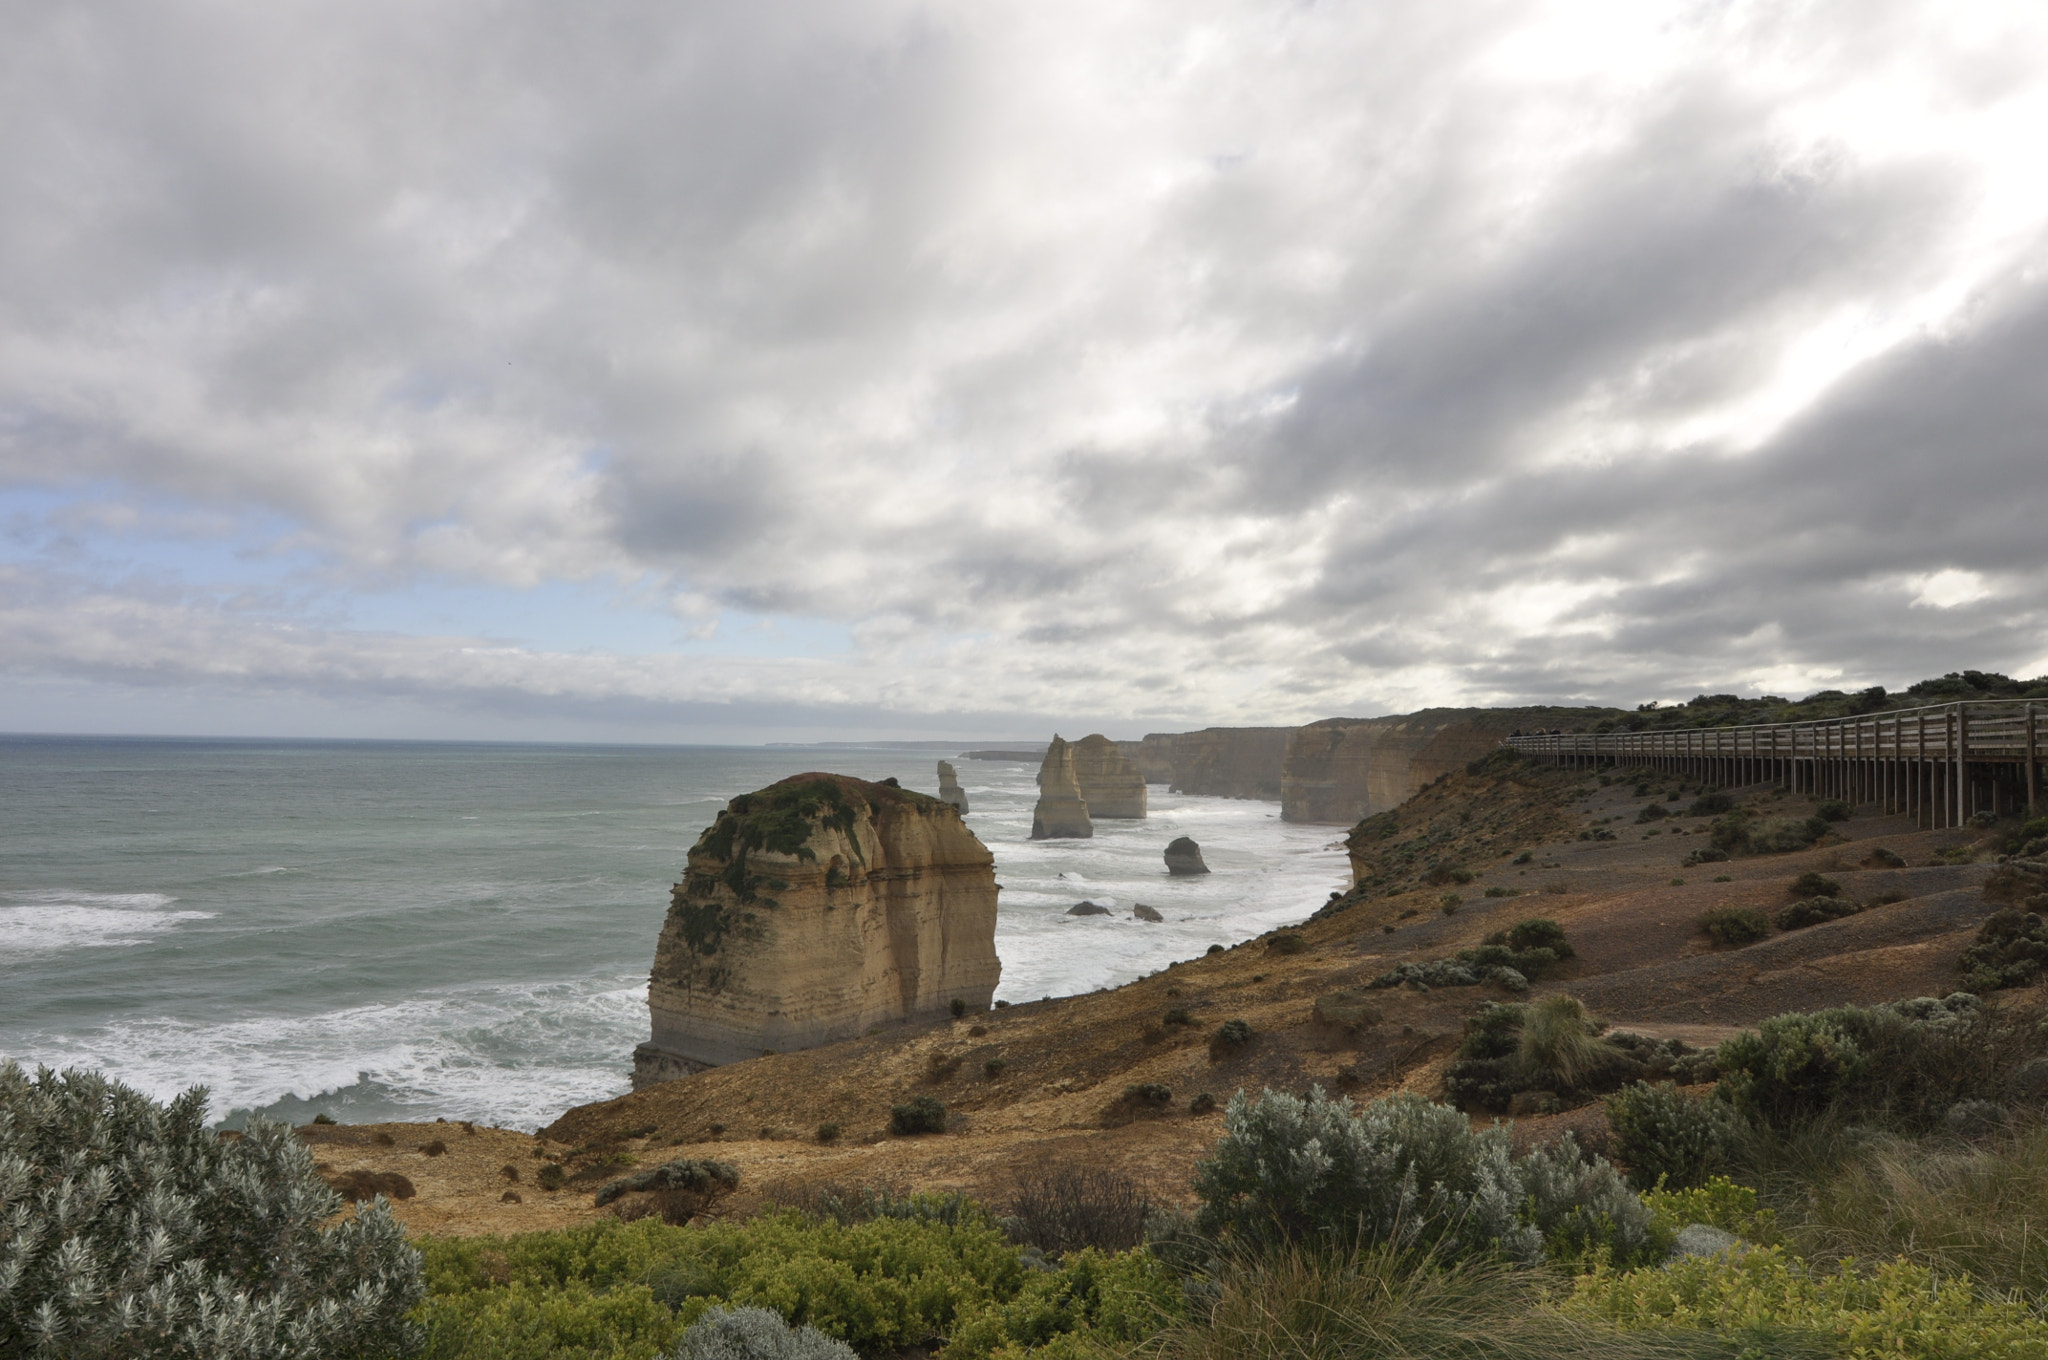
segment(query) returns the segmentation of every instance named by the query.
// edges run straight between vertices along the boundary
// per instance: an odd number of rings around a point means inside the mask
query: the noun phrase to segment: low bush
[[[1655,1252],[1649,1212],[1604,1159],[1584,1157],[1570,1137],[1515,1160],[1505,1127],[1475,1132],[1464,1114],[1408,1094],[1355,1107],[1348,1098],[1330,1099],[1318,1087],[1305,1100],[1269,1089],[1254,1101],[1240,1092],[1229,1104],[1223,1138],[1195,1171],[1196,1230],[1239,1250],[1266,1251],[1291,1244],[1338,1252],[1382,1246],[1434,1252],[1444,1262],[1495,1252],[1525,1262],[1603,1252],[1618,1263],[1644,1258]]]
[[[1992,914],[1980,927],[1974,944],[1962,951],[1957,962],[1969,991],[1983,992],[2028,985],[2038,981],[2048,963],[2048,924],[2040,914],[2007,908]]]
[[[1791,897],[1803,899],[1817,897],[1840,897],[1843,892],[1842,886],[1838,881],[1823,875],[1816,871],[1808,870],[1791,881],[1787,890]]]
[[[1672,1235],[1690,1225],[1702,1224],[1734,1234],[1755,1245],[1776,1245],[1783,1240],[1774,1210],[1761,1207],[1757,1189],[1736,1183],[1724,1176],[1713,1175],[1699,1185],[1686,1188],[1659,1187],[1643,1191],[1642,1198],[1651,1211],[1658,1230]]]
[[[1865,1275],[1845,1263],[1832,1271],[1788,1256],[1778,1247],[1759,1247],[1738,1254],[1684,1257],[1665,1266],[1617,1273],[1602,1268],[1578,1279],[1567,1311],[1657,1333],[1673,1327],[1697,1327],[1740,1338],[1776,1330],[1778,1337],[1746,1353],[1788,1357],[1810,1353],[1799,1340],[1802,1334],[1826,1345],[1818,1354],[1946,1360],[1978,1356],[2023,1356],[2048,1353],[2048,1324],[2021,1303],[2003,1301],[1981,1291],[1966,1278],[1945,1279],[1905,1261],[1884,1262]]]
[[[947,1114],[945,1106],[934,1097],[919,1095],[906,1103],[892,1106],[890,1132],[899,1136],[942,1133],[946,1132]]]
[[[1527,1090],[1547,1090],[1568,1098],[1589,1096],[1613,1090],[1638,1079],[1676,1077],[1689,1083],[1713,1079],[1711,1056],[1675,1040],[1655,1040],[1628,1032],[1598,1036],[1598,1028],[1571,997],[1532,1003],[1486,1004],[1467,1019],[1465,1036],[1444,1076],[1444,1095],[1459,1108],[1504,1113],[1515,1094]],[[1543,1055],[1569,1044],[1573,1076],[1567,1081],[1560,1069],[1568,1064]],[[1547,1010],[1530,1035],[1530,1020],[1539,1009]]]
[[[1004,1227],[1014,1241],[1036,1247],[1053,1257],[1090,1248],[1109,1252],[1124,1251],[1144,1244],[1146,1223],[1154,1207],[1141,1186],[1130,1175],[1100,1166],[1080,1165],[1042,1168],[1022,1177],[1005,1207]]]
[[[982,1068],[985,1079],[992,1080],[999,1079],[1007,1069],[1008,1064],[1005,1058],[998,1056],[985,1060]]]
[[[1191,1114],[1201,1115],[1211,1112],[1216,1108],[1218,1102],[1211,1092],[1200,1092],[1190,1102],[1189,1109]]]
[[[651,1195],[650,1212],[658,1212],[666,1223],[682,1225],[739,1186],[740,1174],[731,1164],[711,1160],[681,1159],[607,1183],[595,1196],[595,1205],[603,1208],[631,1194],[644,1193]]]
[[[779,1313],[757,1307],[728,1308],[715,1306],[682,1332],[673,1355],[675,1360],[859,1360],[855,1352],[844,1343],[829,1337],[808,1326],[792,1327]]]
[[[1466,885],[1472,882],[1476,876],[1472,871],[1462,866],[1452,865],[1439,865],[1430,869],[1423,880],[1431,886],[1442,886],[1450,884]]]
[[[1724,906],[1710,909],[1698,918],[1697,927],[1718,945],[1736,947],[1763,939],[1769,934],[1769,920],[1762,911],[1755,908]]]
[[[1615,1155],[1627,1166],[1630,1182],[1640,1189],[1658,1187],[1685,1189],[1700,1186],[1731,1164],[1743,1131],[1742,1121],[1728,1104],[1717,1099],[1696,1099],[1679,1092],[1671,1082],[1653,1084],[1639,1081],[1606,1098],[1605,1107],[1613,1132]]]
[[[1837,897],[1817,897],[1790,904],[1776,912],[1773,917],[1775,924],[1782,930],[1800,929],[1858,914],[1863,910],[1861,905],[1851,900]]]
[[[1167,1009],[1163,1014],[1162,1023],[1168,1026],[1189,1026],[1194,1023],[1190,1010],[1185,1006],[1175,1006]]]
[[[1683,867],[1695,867],[1702,864],[1724,862],[1731,858],[1725,849],[1713,846],[1694,848],[1682,860]]]
[[[1455,891],[1443,895],[1438,902],[1441,913],[1448,916],[1456,913],[1462,905],[1462,898]]]
[[[1577,998],[1562,993],[1537,1000],[1525,1008],[1516,1051],[1516,1063],[1525,1089],[1576,1090],[1604,1069],[1614,1065],[1614,1050],[1597,1038],[1604,1028],[1591,1017]]]
[[[1519,895],[1518,890],[1506,886],[1494,885],[1486,888],[1483,895],[1488,898],[1507,898]]]
[[[1718,816],[1731,812],[1736,805],[1733,797],[1724,791],[1709,791],[1696,798],[1688,809],[1687,816],[1704,817]]]
[[[558,1191],[563,1188],[567,1178],[566,1170],[558,1163],[550,1162],[543,1165],[536,1174],[536,1184],[545,1191]]]
[[[815,1132],[816,1140],[822,1144],[829,1144],[837,1141],[842,1134],[842,1126],[838,1122],[827,1121],[819,1124]]]
[[[1665,805],[1658,803],[1648,803],[1640,810],[1635,819],[1638,824],[1649,823],[1666,819],[1670,814]]]
[[[1375,1027],[1383,1021],[1384,1015],[1370,1000],[1366,991],[1346,988],[1324,994],[1313,1003],[1312,1015],[1317,1022],[1353,1032]]]
[[[1853,814],[1853,806],[1846,801],[1838,799],[1824,799],[1815,804],[1815,815],[1824,822],[1835,823],[1849,820]]]
[[[1223,1022],[1212,1035],[1209,1046],[1212,1055],[1220,1056],[1248,1045],[1254,1036],[1254,1031],[1248,1022],[1240,1018],[1233,1018]]]
[[[1286,955],[1295,955],[1305,952],[1308,947],[1306,939],[1301,934],[1289,932],[1274,935],[1267,940],[1266,947],[1270,952]]]
[[[1120,1099],[1123,1104],[1135,1106],[1164,1107],[1172,1102],[1172,1090],[1160,1083],[1132,1083],[1125,1086]]]
[[[116,1357],[170,1355],[215,1360],[261,1355],[313,1360],[330,1355],[402,1355],[416,1347],[419,1334],[407,1315],[422,1296],[421,1260],[381,1200],[359,1205],[352,1217],[335,1219],[343,1201],[318,1176],[308,1147],[284,1124],[256,1119],[236,1138],[223,1138],[206,1125],[206,1092],[198,1087],[165,1104],[94,1072],[39,1070],[34,1077],[7,1061],[0,1064],[0,1353],[12,1357]]]
[[[1902,856],[1885,847],[1880,846],[1874,848],[1867,854],[1862,862],[1867,867],[1892,868],[1902,868],[1906,866],[1906,861]]]

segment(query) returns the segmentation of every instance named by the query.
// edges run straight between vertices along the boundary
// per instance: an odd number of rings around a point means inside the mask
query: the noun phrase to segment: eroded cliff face
[[[1287,749],[1282,782],[1282,817],[1289,822],[1347,824],[1395,807],[1440,776],[1490,754],[1510,732],[1534,727],[1566,710],[1525,708],[1521,709],[1430,709],[1411,714],[1371,719],[1326,719],[1297,729]]]
[[[1078,790],[1091,818],[1140,819],[1147,817],[1147,796],[1146,782],[1137,767],[1126,758],[1117,743],[1098,733],[1084,738],[1070,747]]]
[[[1071,745],[1055,734],[1047,750],[1038,777],[1040,796],[1034,809],[1031,839],[1072,838],[1092,838],[1092,823],[1088,805],[1080,794]]]
[[[1141,743],[1140,772],[1147,782],[1168,782],[1173,792],[1278,801],[1281,796],[1282,768],[1289,738],[1296,729],[1284,727],[1259,728],[1212,728],[1181,734],[1148,734]]]
[[[992,855],[949,804],[914,792],[831,774],[812,772],[735,799],[690,851],[685,879],[674,891],[650,979],[651,1040],[635,1051],[636,1087],[773,1051],[800,1049],[852,1036],[879,1022],[948,1008],[955,997],[978,1009],[988,1005],[1001,972],[994,944],[997,892]]]

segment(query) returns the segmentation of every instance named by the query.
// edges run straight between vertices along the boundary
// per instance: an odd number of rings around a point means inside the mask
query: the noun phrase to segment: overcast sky
[[[1670,698],[1902,682],[1961,667],[2048,672],[2048,6],[2013,3],[1057,3],[207,3],[0,4],[0,730],[719,740],[1149,731],[1396,712],[1429,704]]]

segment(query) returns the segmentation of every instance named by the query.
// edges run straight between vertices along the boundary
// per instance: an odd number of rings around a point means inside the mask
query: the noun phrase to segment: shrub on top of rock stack
[[[254,1120],[240,1138],[223,1138],[205,1126],[205,1090],[196,1088],[166,1105],[93,1072],[41,1070],[34,1078],[8,1062],[0,1067],[0,1201],[14,1221],[0,1220],[0,1355],[37,1357],[177,1355],[209,1360],[258,1355],[319,1360],[329,1356],[407,1353],[417,1345],[418,1330],[406,1317],[423,1295],[420,1260],[381,1200],[359,1206],[354,1216],[329,1224],[342,1201],[316,1174],[309,1149],[283,1124]]]

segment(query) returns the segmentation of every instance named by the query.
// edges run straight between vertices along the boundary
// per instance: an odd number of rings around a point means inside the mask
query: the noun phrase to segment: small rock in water
[[[1163,921],[1163,917],[1157,909],[1143,903],[1134,904],[1132,913],[1133,917],[1140,920],[1157,923]]]
[[[1175,875],[1190,875],[1205,874],[1210,872],[1203,860],[1199,845],[1191,838],[1184,836],[1174,840],[1164,849],[1164,860],[1169,873]]]
[[[1066,914],[1072,916],[1086,916],[1107,915],[1111,914],[1110,909],[1091,901],[1083,901],[1070,908]]]

